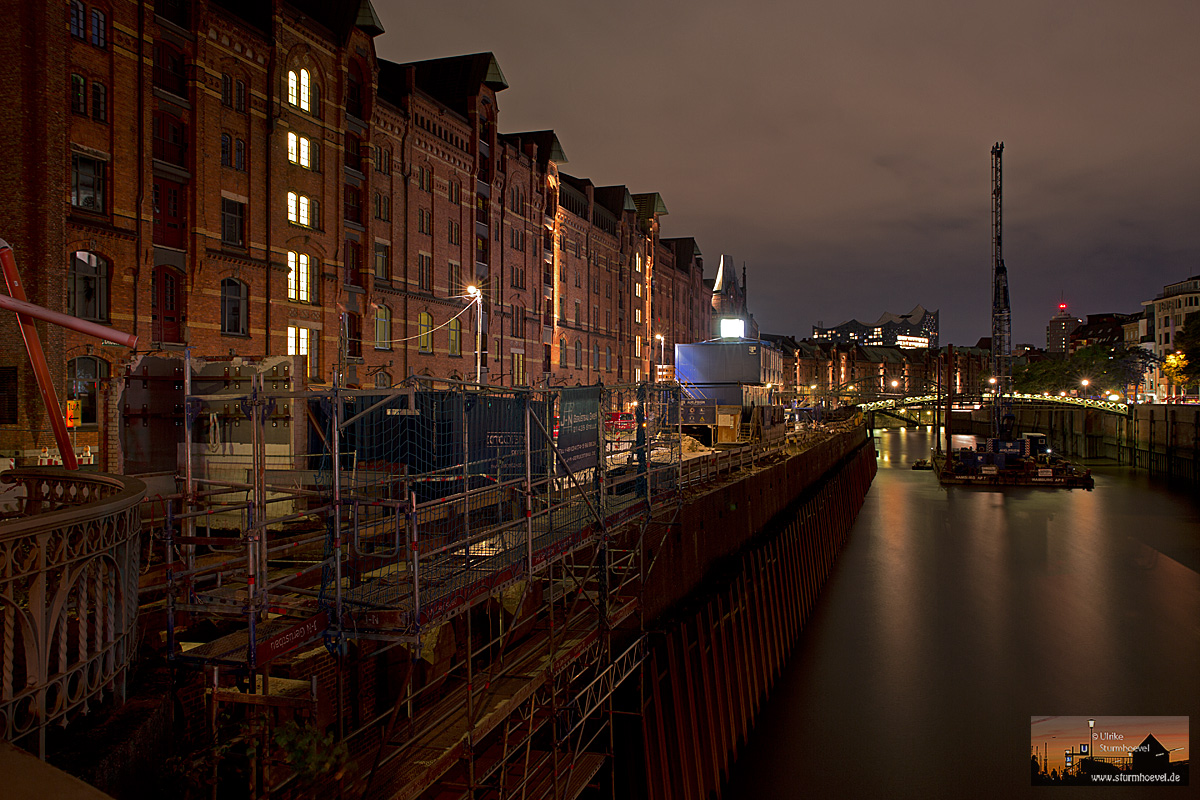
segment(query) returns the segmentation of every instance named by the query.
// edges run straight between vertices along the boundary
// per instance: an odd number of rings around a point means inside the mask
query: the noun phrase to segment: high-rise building
[[[1058,306],[1058,313],[1051,318],[1047,326],[1046,341],[1046,352],[1064,356],[1069,353],[1071,332],[1083,324],[1083,320],[1068,313],[1066,302],[1060,302]]]

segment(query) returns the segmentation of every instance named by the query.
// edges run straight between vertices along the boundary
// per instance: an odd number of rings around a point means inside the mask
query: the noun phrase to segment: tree
[[[1180,364],[1179,373],[1182,383],[1200,383],[1200,313],[1194,312],[1186,316],[1181,330],[1177,333],[1174,341],[1176,350],[1180,355]]]

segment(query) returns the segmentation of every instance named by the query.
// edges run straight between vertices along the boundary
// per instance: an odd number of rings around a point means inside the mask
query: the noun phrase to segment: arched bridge
[[[1065,405],[1097,409],[1105,412],[1127,416],[1131,413],[1128,404],[1116,401],[1041,394],[1012,393],[1002,397],[1013,403],[1020,405]],[[886,411],[895,409],[934,405],[945,402],[945,395],[927,394],[923,395],[881,400],[858,404],[859,408],[865,412],[876,411]],[[954,395],[955,403],[982,403],[991,400],[990,396],[970,395]]]

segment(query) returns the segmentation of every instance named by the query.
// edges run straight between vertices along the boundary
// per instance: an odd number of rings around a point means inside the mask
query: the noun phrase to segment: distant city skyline
[[[990,334],[990,147],[1004,140],[1004,255],[1011,279],[1014,343],[1043,343],[1046,323],[1064,297],[1075,314],[1136,311],[1165,284],[1200,272],[1200,245],[1193,229],[1200,214],[1200,107],[1180,99],[1200,96],[1200,54],[1191,41],[1200,25],[1200,4],[1165,0],[1135,6],[1114,0],[1058,4],[1021,0],[1007,5],[858,2],[831,5],[757,2],[739,6],[703,0],[687,5],[621,3],[571,6],[546,2],[411,4],[374,0],[387,32],[375,41],[381,57],[405,62],[477,51],[494,51],[511,87],[499,96],[502,131],[554,129],[562,141],[571,174],[662,194],[669,210],[663,235],[696,237],[711,273],[723,252],[748,265],[748,303],[763,331],[805,337],[820,319],[828,324],[918,304],[941,310],[942,342],[968,345]]]

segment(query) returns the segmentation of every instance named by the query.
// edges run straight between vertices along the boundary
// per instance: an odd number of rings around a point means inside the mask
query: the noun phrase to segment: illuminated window
[[[456,318],[450,321],[449,326],[449,354],[452,356],[462,356],[462,323],[460,319]]]
[[[433,353],[432,338],[432,315],[426,312],[421,312],[418,316],[418,335],[419,351],[422,353]]]
[[[309,139],[302,136],[299,140],[299,165],[308,169],[315,169],[314,163],[313,152]]]
[[[391,310],[385,305],[381,305],[376,308],[375,325],[375,349],[391,350]]]
[[[306,196],[301,195],[299,199],[299,224],[306,226],[311,226],[311,206],[310,199]]]
[[[299,97],[298,76],[296,71],[288,71],[288,102],[290,105],[299,106]]]
[[[309,255],[292,251],[287,253],[289,270],[288,283],[288,296],[289,300],[300,302],[311,302],[311,276]]]
[[[308,70],[302,68],[299,75],[300,80],[299,85],[299,107],[306,112],[311,110],[310,91],[310,78]]]
[[[288,132],[288,158],[291,163],[299,163],[299,138],[295,132]]]

